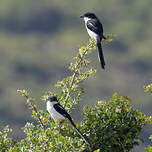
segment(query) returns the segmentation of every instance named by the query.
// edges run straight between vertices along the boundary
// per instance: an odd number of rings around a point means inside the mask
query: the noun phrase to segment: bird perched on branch
[[[82,134],[77,128],[71,117],[67,112],[59,103],[56,96],[49,96],[47,99],[47,110],[55,122],[56,121],[61,121],[67,118],[70,122],[72,126],[73,126],[76,131],[81,137],[85,142],[86,144],[90,146],[89,142],[88,142]]]
[[[98,52],[99,61],[101,65],[102,68],[105,69],[105,63],[103,54],[102,47],[101,43],[102,39],[106,39],[106,38],[103,34],[103,27],[101,23],[94,13],[88,13],[90,12],[86,13],[85,14],[80,16],[80,18],[83,18],[85,23],[85,26],[89,35],[91,38],[91,39],[95,40],[97,44]]]

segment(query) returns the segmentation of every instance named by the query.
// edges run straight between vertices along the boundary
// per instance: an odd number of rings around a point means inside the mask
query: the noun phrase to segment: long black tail
[[[102,68],[105,69],[105,63],[102,49],[101,42],[98,42],[97,44],[98,50],[99,63],[100,62]]]
[[[71,119],[70,121],[72,125],[76,131],[85,142],[88,146],[89,145],[90,148],[91,146],[89,142],[88,142],[82,134],[77,128],[75,124]]]

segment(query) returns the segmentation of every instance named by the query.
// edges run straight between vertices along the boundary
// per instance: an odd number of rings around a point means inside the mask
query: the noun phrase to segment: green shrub
[[[26,98],[27,103],[28,107],[32,110],[32,117],[38,122],[36,123],[32,122],[32,123],[27,122],[23,130],[25,134],[25,138],[18,142],[14,142],[12,139],[7,136],[7,131],[5,135],[5,143],[2,137],[1,143],[3,150],[13,152],[24,151],[32,152],[30,151],[43,152],[49,151],[56,152],[95,152],[101,152],[99,151],[108,152],[125,152],[131,150],[135,145],[139,144],[142,140],[140,138],[140,134],[144,126],[148,125],[152,122],[151,117],[149,117],[140,112],[136,109],[131,106],[131,102],[129,97],[123,97],[119,96],[115,93],[112,98],[112,99],[106,102],[98,101],[94,106],[94,108],[92,108],[85,106],[82,112],[84,117],[80,124],[77,124],[77,128],[79,129],[89,142],[90,146],[86,145],[83,140],[72,127],[72,126],[65,122],[61,126],[59,123],[55,123],[49,116],[48,112],[40,110],[35,103],[35,99],[31,97],[27,91],[23,90],[18,90],[19,93]],[[53,95],[57,96],[60,103],[70,112],[71,108],[79,102],[82,93],[84,93],[84,88],[80,88],[80,84],[87,79],[92,75],[96,73],[96,70],[90,67],[90,61],[87,57],[92,51],[95,47],[95,42],[90,40],[87,45],[80,48],[78,53],[74,60],[69,67],[72,73],[72,75],[60,81],[54,86],[58,88],[58,93],[52,92],[53,91],[47,92],[43,95],[41,100],[45,103],[47,96]]]
[[[146,92],[148,92],[152,93],[152,83],[144,87],[145,91]],[[149,146],[144,149],[147,150],[145,151],[152,152],[152,146]],[[151,140],[152,140],[152,135],[148,138]]]
[[[87,134],[89,139],[92,144],[92,149],[101,149],[101,151],[108,152],[123,152],[131,150],[134,146],[139,144],[142,141],[139,136],[144,126],[145,126],[150,123],[151,123],[151,118],[147,116],[133,108],[130,103],[130,99],[127,97],[119,97],[115,92],[112,99],[107,102],[100,101],[96,103],[95,107],[92,109],[88,107],[86,107],[85,106],[83,123],[82,124],[83,132]]]
[[[0,128],[0,148],[1,152],[5,152],[5,151],[9,150],[9,148],[15,144],[15,141],[13,139],[8,137],[8,135],[11,131],[12,133],[12,129],[11,129],[7,126],[3,128]]]

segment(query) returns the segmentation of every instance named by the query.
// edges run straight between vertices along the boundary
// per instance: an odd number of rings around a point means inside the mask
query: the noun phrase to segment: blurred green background
[[[75,108],[80,111],[83,105],[87,104],[92,105],[98,100],[108,100],[115,91],[122,95],[126,95],[131,97],[133,105],[141,111],[149,115],[151,114],[152,103],[151,96],[143,92],[143,86],[151,82],[152,74],[152,25],[152,0],[129,0],[125,1],[119,0],[95,0],[91,1],[85,0],[78,0],[74,1],[68,0],[1,0],[0,5],[0,91],[0,121],[1,125],[10,125],[14,130],[12,135],[18,139],[23,138],[23,133],[20,128],[24,126],[27,121],[32,121],[29,111],[24,100],[16,91],[18,89],[26,89],[31,92],[33,97],[36,97],[38,103],[42,109],[45,109],[45,105],[41,103],[40,98],[47,90],[52,89],[55,82],[69,75],[68,65],[77,52],[79,47],[88,41],[89,37],[84,26],[84,22],[78,17],[85,12],[94,12],[99,18],[103,24],[105,35],[110,33],[118,35],[113,42],[103,44],[104,55],[106,62],[106,71],[101,70],[98,60],[96,49],[90,56],[93,66],[98,69],[96,75],[84,83],[85,91],[79,106]],[[148,137],[152,130],[145,129],[143,135],[147,140],[139,147],[135,147],[135,151],[144,151],[143,147],[149,142]],[[78,120],[74,114],[74,109],[73,114],[74,119]]]

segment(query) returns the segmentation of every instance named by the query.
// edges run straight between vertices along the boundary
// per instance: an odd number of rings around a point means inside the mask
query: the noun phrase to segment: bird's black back
[[[89,29],[100,36],[101,41],[103,37],[103,27],[99,20],[97,19],[90,19],[92,20],[88,20],[86,25],[88,29]]]

